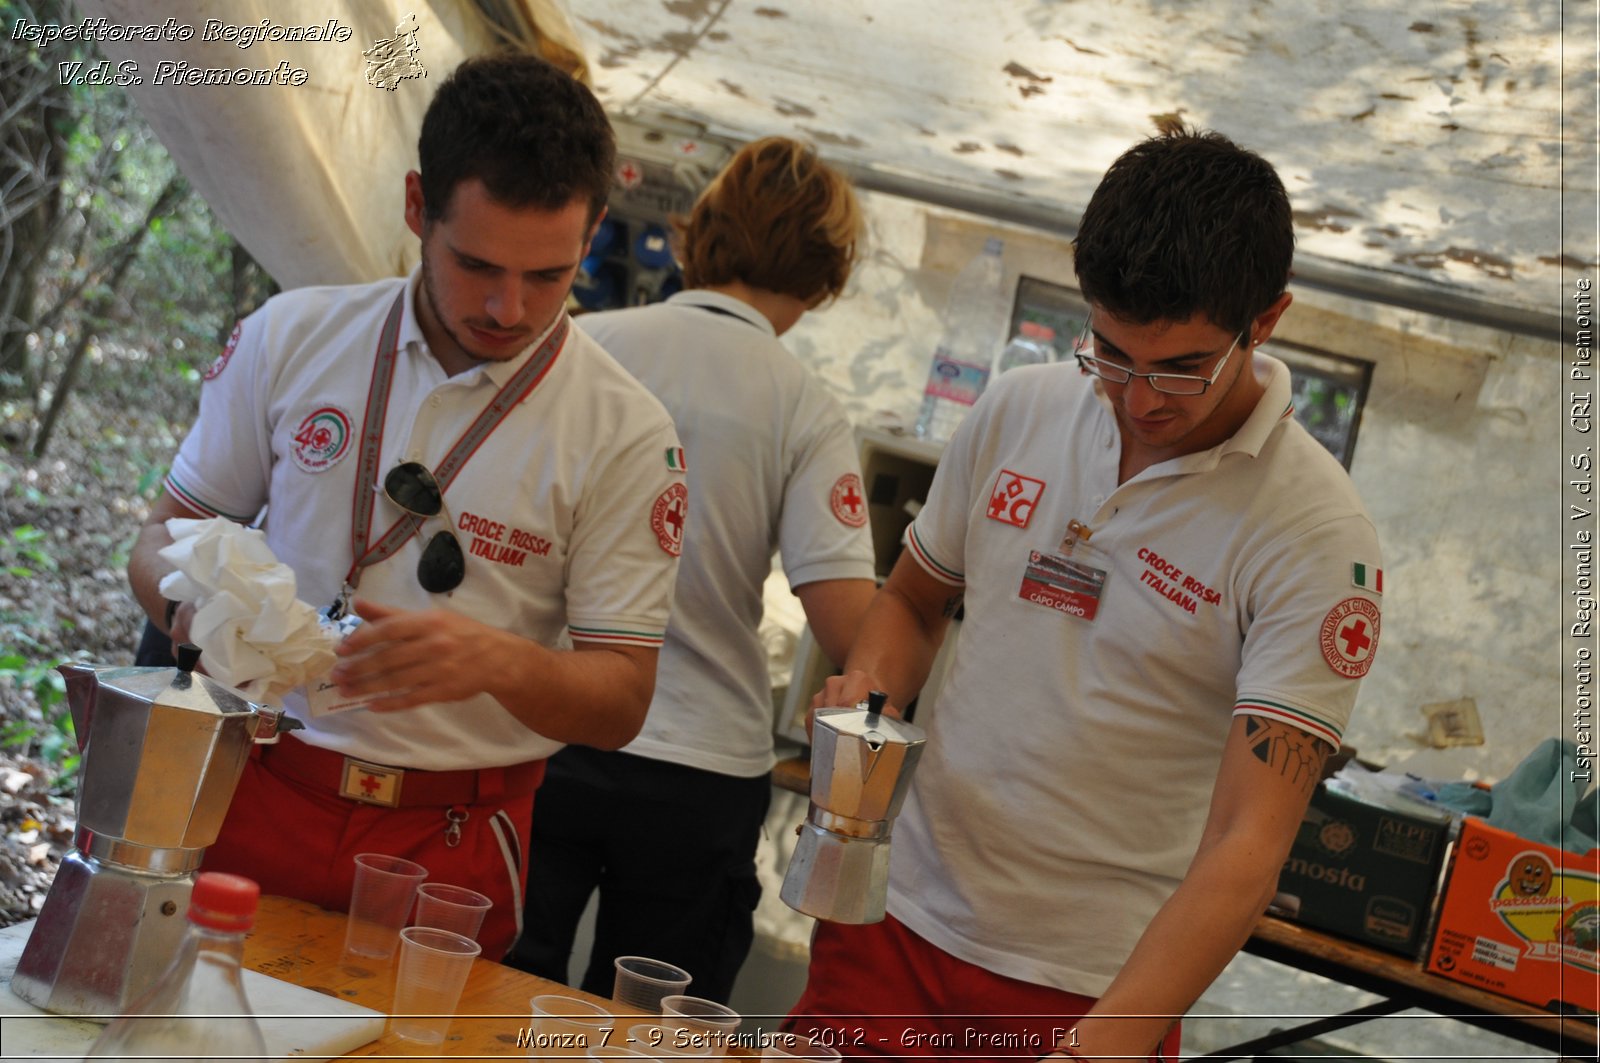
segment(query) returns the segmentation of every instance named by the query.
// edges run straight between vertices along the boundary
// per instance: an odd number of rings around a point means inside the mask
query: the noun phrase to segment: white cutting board
[[[375,1040],[383,1033],[386,1017],[383,1013],[246,969],[243,986],[264,1035],[269,1059],[328,1060]],[[11,993],[10,983],[33,925],[32,921],[0,929],[0,1047],[3,1057],[71,1061],[80,1060],[104,1027],[90,1021],[54,1015],[38,1009]]]

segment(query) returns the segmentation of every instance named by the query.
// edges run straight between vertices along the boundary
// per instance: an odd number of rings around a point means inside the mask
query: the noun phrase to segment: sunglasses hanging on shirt
[[[382,491],[392,503],[411,514],[426,518],[436,517],[445,511],[442,492],[436,479],[427,467],[417,462],[403,462],[391,470],[384,479]],[[436,534],[427,542],[417,568],[417,578],[422,587],[430,593],[445,593],[453,590],[463,582],[465,570],[464,554],[458,539],[448,527]]]

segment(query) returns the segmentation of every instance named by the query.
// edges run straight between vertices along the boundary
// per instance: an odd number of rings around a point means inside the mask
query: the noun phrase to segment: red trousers
[[[257,881],[265,894],[289,896],[338,912],[348,910],[356,853],[375,852],[411,859],[429,869],[428,881],[464,886],[489,896],[494,903],[478,935],[484,958],[499,960],[520,935],[526,877],[527,835],[534,795],[503,795],[470,803],[390,808],[361,803],[338,795],[335,788],[309,785],[303,779],[273,769],[273,754],[249,758],[217,842],[205,852],[203,868],[242,874]],[[454,819],[460,827],[453,846],[449,829]]]
[[[889,916],[881,923],[858,926],[819,922],[814,933],[807,986],[783,1027],[836,1048],[845,1056],[912,1057],[969,1061],[1034,1060],[1053,1050],[1095,1002],[1092,998],[999,975],[944,953]],[[1180,1032],[1176,1024],[1166,1036],[1151,1063],[1171,1063],[1177,1059]]]

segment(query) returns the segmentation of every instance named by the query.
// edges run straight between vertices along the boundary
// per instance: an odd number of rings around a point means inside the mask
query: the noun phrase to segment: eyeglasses
[[[1234,341],[1208,377],[1185,374],[1161,373],[1140,373],[1082,352],[1092,346],[1091,325],[1087,320],[1074,348],[1078,363],[1082,369],[1111,383],[1125,384],[1135,377],[1144,378],[1152,389],[1165,394],[1191,396],[1203,394],[1214,383],[1239,342],[1240,336],[1236,336]]]
[[[430,470],[419,462],[402,462],[386,475],[383,485],[384,495],[398,507],[414,515],[430,518],[445,512],[442,490]],[[435,534],[427,543],[417,567],[417,578],[422,587],[430,593],[446,593],[458,587],[464,580],[464,555],[460,544],[453,532],[448,528]]]

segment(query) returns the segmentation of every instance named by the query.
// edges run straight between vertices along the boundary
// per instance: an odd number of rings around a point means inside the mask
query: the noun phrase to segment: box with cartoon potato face
[[[1558,1000],[1592,1009],[1600,982],[1600,848],[1583,855],[1545,846],[1470,818],[1464,822],[1442,900],[1437,929],[1426,967],[1431,972],[1542,1007],[1553,1007]]]

